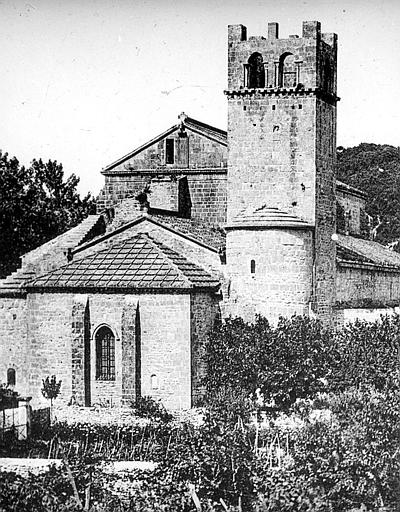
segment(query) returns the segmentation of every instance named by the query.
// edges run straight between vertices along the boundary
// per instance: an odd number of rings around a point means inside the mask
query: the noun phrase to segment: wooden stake
[[[80,499],[79,494],[77,490],[76,483],[69,465],[67,459],[63,459],[63,461],[67,471],[67,475],[73,490],[74,496],[77,504],[82,510],[82,503]]]

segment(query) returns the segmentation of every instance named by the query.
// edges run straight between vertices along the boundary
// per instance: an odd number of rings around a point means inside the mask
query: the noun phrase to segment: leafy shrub
[[[356,321],[335,333],[334,354],[330,375],[331,390],[340,391],[356,386],[372,386],[381,391],[399,372],[400,336],[400,315],[393,316],[384,316],[378,321],[374,322]]]
[[[381,321],[371,323],[357,321],[337,331],[327,329],[318,321],[303,317],[281,318],[276,327],[271,326],[264,318],[258,317],[253,324],[245,323],[241,318],[229,319],[216,327],[210,334],[206,357],[207,372],[205,380],[208,396],[218,394],[219,390],[224,388],[232,390],[236,393],[254,394],[257,389],[264,395],[265,407],[277,410],[286,410],[299,399],[315,397],[318,392],[339,391],[362,385],[372,385],[378,390],[383,389],[398,373],[400,346],[400,315],[383,317]]]
[[[287,408],[299,398],[305,398],[325,389],[324,380],[331,365],[331,353],[332,337],[330,332],[324,328],[320,322],[305,317],[281,318],[276,327],[271,326],[266,319],[258,316],[254,324],[245,323],[241,318],[230,319],[215,328],[210,336],[207,348],[207,376],[205,381],[209,395],[224,387],[241,390],[250,395],[259,389],[268,403],[275,404],[276,408]]]
[[[159,401],[154,400],[151,396],[144,396],[136,399],[132,404],[132,408],[135,415],[142,418],[147,418],[159,420],[165,422],[172,421],[173,415],[167,411],[163,404]]]
[[[43,386],[41,390],[42,394],[46,399],[50,400],[51,406],[52,408],[53,400],[57,398],[60,392],[61,388],[62,381],[61,380],[57,382],[55,374],[50,377],[48,376],[44,379],[42,381]]]
[[[17,407],[18,405],[18,400],[19,394],[15,391],[13,389],[9,388],[7,384],[0,384],[0,410],[10,408]]]
[[[244,391],[239,389],[235,389],[230,387],[223,387],[223,388],[209,393],[206,397],[204,404],[207,407],[209,414],[219,421],[232,425],[236,424],[239,418],[244,422],[248,422],[250,418],[250,414],[256,407],[254,403]]]

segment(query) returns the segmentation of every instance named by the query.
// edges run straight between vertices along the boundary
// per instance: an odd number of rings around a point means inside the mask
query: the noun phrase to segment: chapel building
[[[246,27],[236,24],[228,28],[228,132],[180,114],[176,125],[102,169],[106,181],[97,201],[97,215],[91,215],[78,226],[23,256],[21,268],[0,283],[0,380],[11,376],[20,392],[34,397],[34,404],[43,401],[40,390],[43,377],[54,374],[63,381],[60,401],[87,405],[126,405],[139,396],[150,395],[171,408],[189,408],[200,400],[204,392],[204,356],[208,333],[217,320],[238,315],[250,321],[259,313],[275,323],[280,316],[309,315],[336,326],[357,318],[371,320],[398,310],[400,303],[400,255],[369,239],[364,193],[336,180],[337,36],[321,32],[320,22],[304,22],[302,35],[280,40],[277,23],[269,23],[267,36],[247,37]]]

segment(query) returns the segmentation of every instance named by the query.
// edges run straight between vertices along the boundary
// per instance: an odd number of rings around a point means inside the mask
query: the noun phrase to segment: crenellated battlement
[[[247,36],[247,28],[242,25],[229,25],[228,30],[228,90],[246,89],[281,88],[294,88],[298,87],[317,88],[336,98],[336,70],[337,36],[332,33],[321,33],[321,24],[317,21],[303,21],[302,36],[292,35],[285,39],[279,39],[279,23],[268,23],[267,37],[261,36]]]
[[[247,27],[240,24],[228,26],[229,41],[231,42],[235,41],[260,40],[279,40],[279,23],[275,22],[268,23],[267,33],[267,37],[261,36],[251,36],[247,39]],[[331,44],[333,43],[333,37],[337,34],[321,33],[321,25],[319,21],[304,21],[302,27],[302,34],[301,38],[316,39],[322,39],[329,44],[329,39],[332,39]],[[299,39],[300,35],[289,35],[287,39]],[[282,39],[283,42],[286,39]]]

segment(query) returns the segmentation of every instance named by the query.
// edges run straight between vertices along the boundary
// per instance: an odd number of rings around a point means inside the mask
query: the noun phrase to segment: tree
[[[339,179],[366,192],[368,196],[367,200],[366,211],[371,218],[371,226],[376,241],[385,244],[389,244],[393,247],[400,238],[400,149],[389,145],[380,145],[363,143],[355,147],[347,148],[339,147],[337,153],[337,175]]]
[[[53,413],[53,401],[57,398],[60,393],[62,381],[61,380],[57,382],[55,374],[50,377],[48,376],[44,379],[42,381],[43,386],[41,390],[42,394],[46,399],[50,400],[50,423],[52,423]]]
[[[94,212],[95,203],[93,197],[89,194],[82,199],[76,190],[80,179],[73,174],[65,180],[62,164],[49,160],[46,164],[41,160],[33,160],[28,168],[21,166],[15,157],[9,158],[8,154],[0,152],[0,277],[4,277],[18,266],[20,256],[26,252],[33,249],[76,225],[89,214]]]

